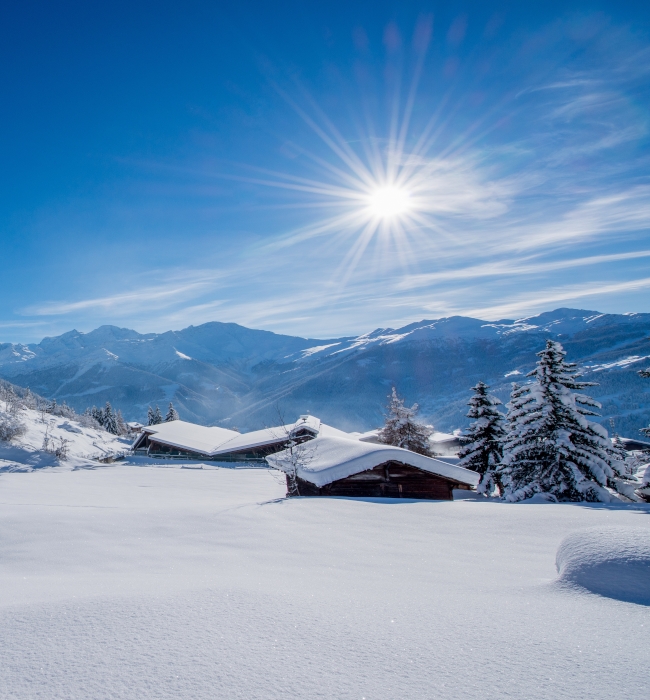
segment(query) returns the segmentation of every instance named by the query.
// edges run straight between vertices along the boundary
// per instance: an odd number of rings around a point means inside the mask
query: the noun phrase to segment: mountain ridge
[[[104,325],[85,334],[75,330],[31,344],[0,343],[0,377],[60,401],[65,400],[77,410],[109,400],[129,419],[142,420],[148,405],[174,401],[184,418],[198,422],[252,429],[276,422],[278,408],[292,415],[309,411],[347,430],[368,429],[380,423],[386,396],[393,384],[409,400],[421,403],[423,417],[445,430],[466,425],[464,414],[470,387],[482,378],[503,401],[507,400],[510,382],[525,375],[532,367],[546,337],[553,337],[564,343],[569,360],[577,361],[584,371],[597,377],[601,385],[591,393],[603,400],[603,421],[613,417],[617,431],[632,433],[650,422],[650,383],[635,375],[646,357],[650,358],[650,314],[604,314],[591,310],[562,308],[525,318],[490,321],[461,316],[422,320],[397,328],[379,328],[365,334],[335,338],[303,338],[214,321],[185,329],[142,334],[130,329]]]

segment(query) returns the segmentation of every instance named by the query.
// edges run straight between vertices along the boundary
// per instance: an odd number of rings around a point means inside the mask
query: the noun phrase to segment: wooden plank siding
[[[302,479],[297,478],[299,495],[305,496],[379,497],[442,500],[453,500],[453,489],[458,488],[468,490],[467,484],[460,484],[442,476],[436,475],[399,462],[389,461],[372,469],[361,472],[320,487]]]

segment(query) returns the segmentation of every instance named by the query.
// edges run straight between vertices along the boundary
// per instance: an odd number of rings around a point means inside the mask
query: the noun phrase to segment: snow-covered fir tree
[[[91,415],[94,420],[96,420],[99,425],[102,426],[104,425],[104,413],[102,409],[95,406],[93,406],[91,410]]]
[[[648,369],[638,371],[639,376],[643,377],[644,378],[650,378],[650,368],[646,368]],[[647,427],[639,429],[641,433],[647,437],[650,437],[650,426]]]
[[[611,435],[610,440],[610,451],[614,459],[620,463],[623,467],[623,471],[626,475],[631,476],[636,473],[636,468],[634,468],[628,458],[628,454],[622,442],[618,433],[615,429],[615,423],[613,418],[610,418],[609,422]]]
[[[34,396],[29,387],[27,387],[23,398],[25,403],[26,407],[31,408],[35,408],[36,401]]]
[[[472,389],[475,393],[470,400],[467,416],[474,420],[465,436],[470,440],[459,452],[460,461],[458,465],[481,474],[477,492],[490,497],[498,486],[501,491],[498,467],[501,461],[505,434],[503,414],[496,407],[502,403],[499,399],[488,394],[489,387],[480,380]]]
[[[78,416],[77,415],[73,408],[71,408],[64,400],[57,408],[55,412],[57,416],[58,415],[62,417],[74,419]]]
[[[17,395],[12,385],[4,382],[0,385],[0,397],[5,403],[5,413],[14,413],[14,407],[16,404]]]
[[[120,409],[118,409],[116,417],[116,421],[119,435],[126,435],[128,432],[128,428],[125,421],[122,413]]]
[[[99,429],[101,427],[95,417],[97,409],[93,406],[92,408],[86,408],[84,412],[78,418],[78,419],[82,426],[95,429]]]
[[[433,429],[416,421],[416,417],[419,407],[417,403],[410,408],[404,407],[404,400],[399,397],[394,386],[389,400],[384,428],[379,431],[379,438],[382,443],[401,447],[423,455],[431,455],[429,437],[433,433]]]
[[[624,461],[627,456],[626,451],[622,442],[619,435],[616,432],[611,439],[612,447],[612,451],[617,457],[620,461]]]
[[[548,493],[563,501],[607,501],[610,497],[605,487],[617,487],[617,482],[623,475],[622,465],[613,457],[606,430],[598,424],[588,420],[587,416],[598,415],[591,409],[601,407],[594,399],[577,392],[594,383],[579,381],[576,365],[565,361],[565,352],[560,343],[548,340],[535,369],[528,376],[534,377],[533,383],[518,389],[518,395],[512,398],[508,417],[509,433],[506,442],[501,471],[506,499],[512,501],[522,500],[538,493]]]
[[[168,411],[165,418],[165,422],[169,422],[179,420],[179,414],[173,406],[172,402],[169,403]]]
[[[500,472],[505,469],[505,464],[503,461],[503,455],[509,454],[511,450],[512,444],[516,439],[518,434],[518,425],[522,423],[526,422],[526,416],[535,410],[536,406],[535,399],[530,390],[532,385],[529,383],[522,386],[518,382],[513,382],[511,386],[511,392],[509,400],[506,405],[507,411],[505,419],[505,434],[503,444],[502,462],[499,468]]]
[[[115,435],[119,434],[118,424],[117,421],[117,417],[112,408],[111,404],[107,401],[103,412],[104,420],[103,426],[106,431]]]
[[[155,410],[149,406],[148,411],[148,415],[147,419],[148,425],[156,425],[162,423],[163,421],[162,415],[158,406],[155,407]]]

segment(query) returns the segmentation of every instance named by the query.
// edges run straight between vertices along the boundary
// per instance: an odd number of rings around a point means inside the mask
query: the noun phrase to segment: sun
[[[394,219],[406,214],[412,209],[412,202],[409,192],[403,188],[395,185],[388,185],[379,187],[368,195],[368,211],[374,218],[381,219]]]

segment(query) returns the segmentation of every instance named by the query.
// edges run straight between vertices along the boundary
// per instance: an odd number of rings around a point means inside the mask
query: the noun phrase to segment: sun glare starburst
[[[368,200],[368,208],[371,215],[379,219],[392,219],[408,213],[411,208],[412,202],[408,191],[398,186],[393,185],[389,185],[378,188],[369,195]]]
[[[351,137],[345,137],[308,94],[304,107],[280,87],[275,88],[329,151],[311,150],[291,141],[287,143],[288,151],[300,157],[293,173],[255,168],[260,176],[246,181],[292,192],[298,197],[282,206],[304,209],[310,213],[307,222],[268,244],[275,249],[302,245],[307,241],[322,240],[328,255],[339,255],[340,262],[332,276],[332,285],[342,289],[355,272],[362,268],[376,276],[380,270],[417,268],[421,250],[430,250],[450,238],[443,220],[450,215],[462,215],[477,204],[476,188],[471,176],[472,171],[457,151],[464,144],[461,138],[453,146],[441,144],[439,114],[435,112],[419,134],[410,137],[410,124],[421,67],[415,71],[407,103],[402,107],[396,93],[394,108],[384,136],[377,136],[377,130],[371,123]],[[419,61],[424,61],[425,46]]]

